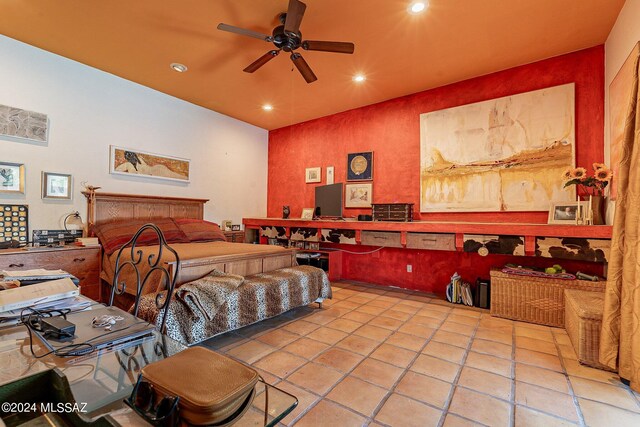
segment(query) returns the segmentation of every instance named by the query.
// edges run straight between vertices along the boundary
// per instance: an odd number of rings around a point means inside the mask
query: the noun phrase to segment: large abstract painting
[[[47,143],[47,134],[48,120],[45,114],[24,110],[0,104],[0,135],[29,140],[43,143]]]
[[[189,182],[190,165],[190,161],[186,159],[161,155],[130,149],[113,146],[111,146],[110,173],[124,175],[139,175],[148,177],[165,179],[185,182]]]
[[[575,165],[575,113],[574,84],[563,85],[433,112],[420,115],[421,137],[421,212],[507,211],[547,211],[551,201],[574,201],[575,190],[563,189],[562,172]]]
[[[610,164],[613,171],[613,179],[611,185],[611,198],[616,200],[617,194],[617,175],[619,168],[623,135],[626,117],[631,99],[631,94],[633,81],[634,67],[637,59],[640,54],[640,42],[638,42],[624,63],[611,83],[609,89],[610,156]]]

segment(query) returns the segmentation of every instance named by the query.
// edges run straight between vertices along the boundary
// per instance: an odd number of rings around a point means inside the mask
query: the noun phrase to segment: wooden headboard
[[[90,231],[92,225],[114,220],[141,219],[145,220],[169,217],[203,219],[204,211],[204,205],[209,199],[202,199],[156,196],[122,194],[114,193],[82,192],[88,200],[87,215],[87,221]]]

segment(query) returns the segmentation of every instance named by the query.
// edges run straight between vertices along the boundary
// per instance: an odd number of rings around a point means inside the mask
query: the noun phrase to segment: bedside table
[[[0,250],[0,270],[24,270],[40,268],[49,269],[62,269],[77,277],[80,281],[81,294],[98,301],[100,297],[100,281],[99,277],[101,268],[100,247],[84,247],[68,246],[61,248],[41,248],[28,250],[24,249],[12,249]]]
[[[238,243],[244,243],[245,237],[245,232],[243,231],[226,231],[222,233],[226,236],[227,242]]]

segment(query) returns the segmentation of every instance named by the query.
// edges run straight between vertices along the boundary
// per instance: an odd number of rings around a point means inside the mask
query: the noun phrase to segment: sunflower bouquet
[[[575,185],[579,188],[583,190],[583,194],[589,195],[600,196],[604,196],[604,190],[611,181],[613,174],[612,170],[602,163],[593,163],[593,175],[589,175],[586,168],[578,167],[573,169],[569,169],[564,172],[562,177],[565,182],[564,187],[565,188],[571,185]]]

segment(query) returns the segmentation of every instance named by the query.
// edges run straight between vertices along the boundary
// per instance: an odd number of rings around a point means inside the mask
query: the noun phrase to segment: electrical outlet
[[[410,264],[408,264],[406,268],[407,268],[407,272],[411,273],[412,271],[412,265]]]

